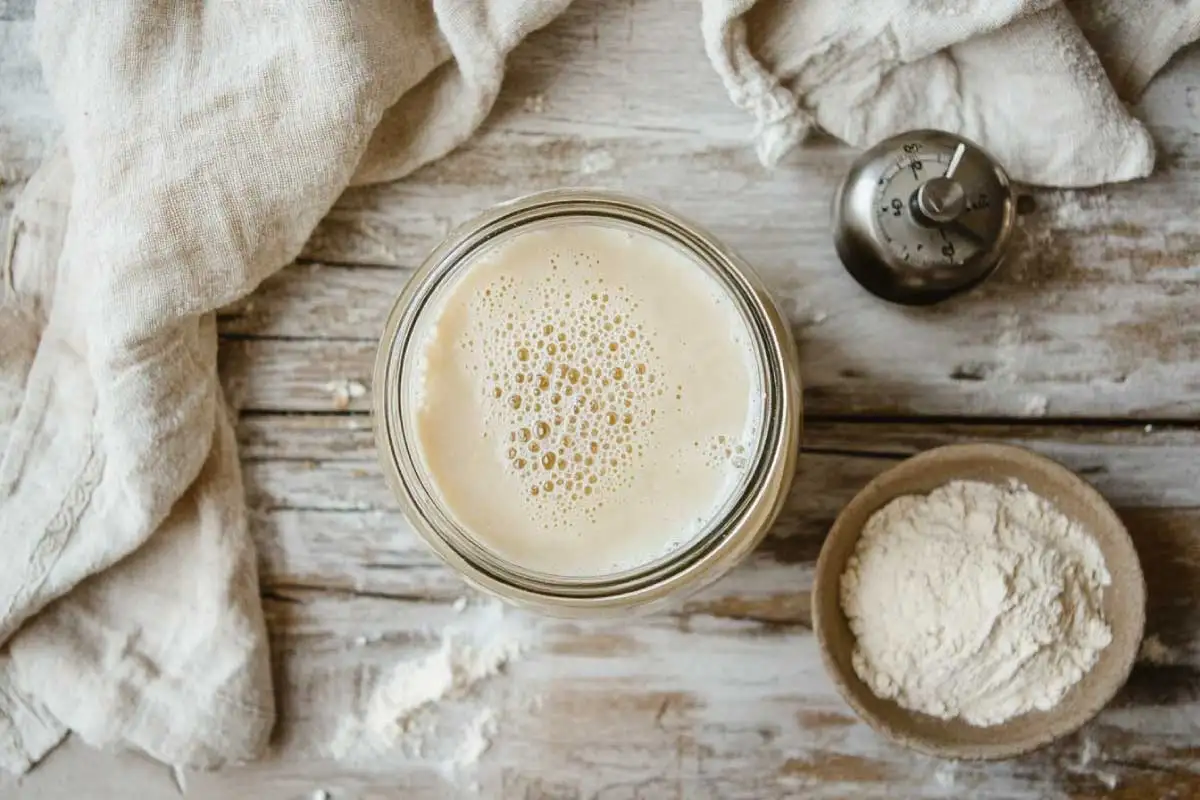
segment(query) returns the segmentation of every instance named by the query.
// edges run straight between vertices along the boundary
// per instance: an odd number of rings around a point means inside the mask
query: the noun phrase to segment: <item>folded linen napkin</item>
[[[233,3],[120,0],[91,4],[41,0],[37,10],[37,50],[64,123],[63,143],[28,184],[14,212],[0,270],[0,679],[0,768],[25,771],[72,729],[92,744],[136,747],[168,763],[209,767],[260,753],[274,721],[268,652],[230,419],[217,382],[214,310],[244,295],[296,256],[310,232],[347,184],[396,179],[459,145],[484,118],[499,90],[505,56],[525,35],[549,21],[568,0],[471,0]],[[1099,65],[1107,65],[1123,92],[1135,93],[1176,48],[1195,37],[1195,3],[1145,3],[1161,9],[1125,15],[1119,0],[1071,7],[1103,43],[1099,59],[1064,6],[1053,2],[961,0],[703,0],[703,24],[708,53],[734,99],[758,117],[760,152],[772,162],[815,125],[860,146],[902,128],[926,124],[962,131],[998,154],[1024,181],[1076,185],[1137,177],[1151,170],[1152,148],[1146,132],[1123,108]],[[1163,17],[1191,24],[1184,34],[1160,23]]]

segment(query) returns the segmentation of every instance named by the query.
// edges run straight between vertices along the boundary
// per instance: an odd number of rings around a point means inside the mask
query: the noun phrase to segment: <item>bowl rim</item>
[[[814,570],[814,581],[810,598],[815,632],[823,666],[842,698],[869,727],[902,746],[935,757],[974,761],[1007,759],[1032,752],[1077,731],[1105,708],[1125,685],[1134,666],[1145,627],[1146,590],[1144,573],[1127,527],[1108,501],[1086,480],[1057,461],[1024,447],[997,442],[972,442],[938,446],[913,455],[883,471],[861,488],[839,513],[824,540]],[[1112,680],[1098,687],[1076,718],[1066,717],[1057,726],[1052,719],[1040,733],[1013,742],[963,743],[936,741],[924,735],[902,730],[864,706],[851,686],[843,668],[836,662],[827,638],[829,621],[820,598],[831,589],[838,597],[834,613],[844,617],[840,601],[841,571],[831,574],[831,542],[846,536],[847,519],[866,508],[868,516],[900,495],[878,494],[881,485],[948,457],[984,459],[1000,465],[1023,461],[1045,471],[1057,483],[1074,488],[1109,524],[1133,558],[1123,567],[1137,606],[1130,619],[1134,628],[1132,646],[1117,654]],[[885,699],[905,715],[921,714]],[[856,543],[861,529],[852,533]]]

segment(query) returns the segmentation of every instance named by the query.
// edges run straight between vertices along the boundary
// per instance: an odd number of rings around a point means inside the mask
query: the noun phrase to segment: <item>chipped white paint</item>
[[[579,170],[582,175],[593,175],[612,170],[616,165],[615,159],[605,149],[592,152],[586,153],[581,160]]]
[[[1046,396],[1038,394],[1034,394],[1025,396],[1023,410],[1025,415],[1032,417],[1041,417],[1047,414],[1049,407],[1049,400]]]

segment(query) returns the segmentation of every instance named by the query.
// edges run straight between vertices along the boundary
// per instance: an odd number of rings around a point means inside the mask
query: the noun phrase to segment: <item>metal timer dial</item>
[[[942,131],[918,130],[890,137],[866,152],[855,162],[837,191],[833,206],[835,246],[846,269],[870,292],[888,301],[909,305],[932,304],[977,285],[997,268],[1010,240],[1015,213],[1014,197],[1007,174],[999,164],[977,145],[962,137]]]

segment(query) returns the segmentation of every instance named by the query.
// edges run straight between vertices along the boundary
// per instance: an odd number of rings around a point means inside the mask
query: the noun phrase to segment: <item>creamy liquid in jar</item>
[[[748,324],[719,282],[689,256],[649,233],[616,224],[570,221],[516,233],[479,252],[434,300],[415,339],[421,351],[409,402],[416,402],[416,449],[445,511],[480,545],[523,569],[562,576],[595,577],[631,569],[660,559],[701,535],[739,494],[758,451],[762,417],[763,380]]]

